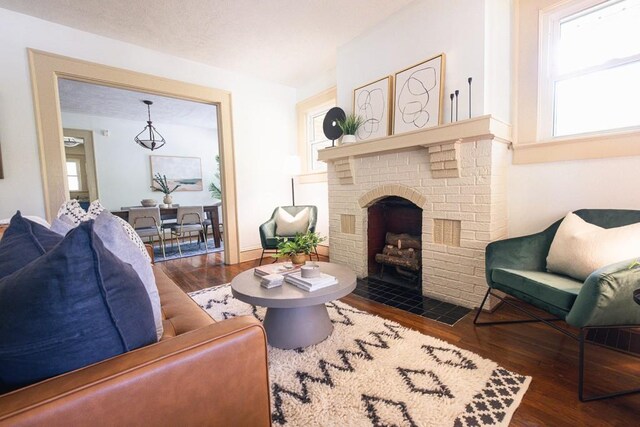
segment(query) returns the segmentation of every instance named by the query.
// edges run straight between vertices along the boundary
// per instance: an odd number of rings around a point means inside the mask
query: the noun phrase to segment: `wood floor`
[[[473,316],[468,315],[452,327],[351,295],[341,299],[345,303],[397,322],[407,327],[441,339],[492,360],[510,370],[533,377],[530,387],[512,420],[512,426],[624,426],[640,425],[640,394],[581,404],[577,398],[577,375],[578,349],[577,342],[541,324],[530,324],[476,327],[472,324]],[[624,387],[640,387],[640,358],[623,354],[588,344],[586,379],[588,385],[587,392],[602,392]],[[257,260],[232,266],[224,266],[221,253],[168,261],[160,264],[170,277],[175,280],[184,291],[188,292],[230,282],[235,275],[257,265]],[[492,320],[511,319],[517,318],[514,310],[504,306],[492,314],[487,314]]]

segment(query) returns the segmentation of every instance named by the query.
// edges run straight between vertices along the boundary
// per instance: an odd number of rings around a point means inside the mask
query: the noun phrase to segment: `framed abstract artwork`
[[[363,119],[363,123],[358,129],[356,135],[357,140],[366,140],[378,138],[386,136],[390,134],[391,123],[392,89],[392,76],[387,77],[377,80],[355,89],[353,102],[354,108],[354,114],[358,115]]]
[[[152,178],[158,173],[166,176],[170,189],[179,184],[181,186],[175,191],[203,191],[203,185],[201,159],[196,157],[160,156],[150,156]],[[159,191],[160,189],[159,185],[152,179],[152,186]]]
[[[444,88],[445,57],[444,53],[400,71],[395,74],[395,84],[393,133],[398,134],[438,126],[442,121],[443,92]]]

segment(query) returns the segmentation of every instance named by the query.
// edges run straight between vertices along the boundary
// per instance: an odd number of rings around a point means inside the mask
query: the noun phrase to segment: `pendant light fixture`
[[[152,151],[156,149],[160,148],[165,145],[166,142],[164,138],[155,128],[152,124],[150,113],[150,106],[154,103],[149,100],[143,100],[142,102],[147,105],[148,111],[148,119],[147,124],[143,130],[134,138],[135,142],[139,144],[139,145]]]

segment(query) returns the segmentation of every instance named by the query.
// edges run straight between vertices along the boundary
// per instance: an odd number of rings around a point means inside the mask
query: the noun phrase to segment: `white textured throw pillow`
[[[105,209],[99,200],[92,201],[87,212],[82,208],[77,200],[74,199],[63,203],[58,212],[57,218],[61,221],[74,227],[78,225],[82,222],[94,219]],[[151,262],[151,259],[146,249],[144,244],[139,236],[131,226],[121,218],[116,217],[119,221],[125,232],[129,238],[138,248],[147,261]],[[53,230],[59,232],[61,230]]]
[[[278,208],[275,218],[276,226],[276,235],[281,236],[293,236],[297,233],[306,233],[308,229],[310,211],[308,207],[306,207],[299,212],[295,217],[290,214],[282,208]]]
[[[633,224],[621,227],[607,229],[588,223],[573,213],[569,213],[564,219],[558,229],[551,245],[547,259],[547,270],[563,274],[583,281],[594,271],[602,267],[621,261],[640,256],[640,223]]]

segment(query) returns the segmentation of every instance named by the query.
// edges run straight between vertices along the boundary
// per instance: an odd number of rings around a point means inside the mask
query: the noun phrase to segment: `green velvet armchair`
[[[277,251],[279,240],[279,238],[290,237],[295,237],[290,235],[278,235],[275,218],[276,213],[279,208],[275,208],[269,220],[261,225],[259,228],[262,250],[259,265],[261,265],[266,251]],[[301,205],[297,206],[281,206],[281,208],[293,216],[297,215],[303,208],[310,208],[308,229],[298,231],[301,233],[305,233],[308,231],[315,232],[317,220],[317,207],[310,205]],[[319,258],[316,249],[316,256]]]
[[[626,260],[597,269],[583,282],[546,270],[546,259],[553,239],[562,219],[560,219],[545,230],[536,234],[493,242],[487,246],[485,257],[488,290],[474,320],[476,326],[540,321],[579,341],[579,373],[578,396],[582,402],[640,392],[640,388],[590,397],[584,397],[584,348],[586,333],[590,328],[627,328],[640,327],[640,306],[634,302],[634,292],[640,285],[640,268],[629,268],[636,259]],[[606,228],[618,227],[640,222],[640,211],[624,210],[584,209],[573,212],[587,222]],[[534,318],[533,320],[524,320],[493,322],[478,322],[479,315],[490,294]],[[554,319],[543,319],[516,305],[496,294],[496,290],[528,303],[553,315]],[[577,334],[549,322],[560,319],[579,330]]]

